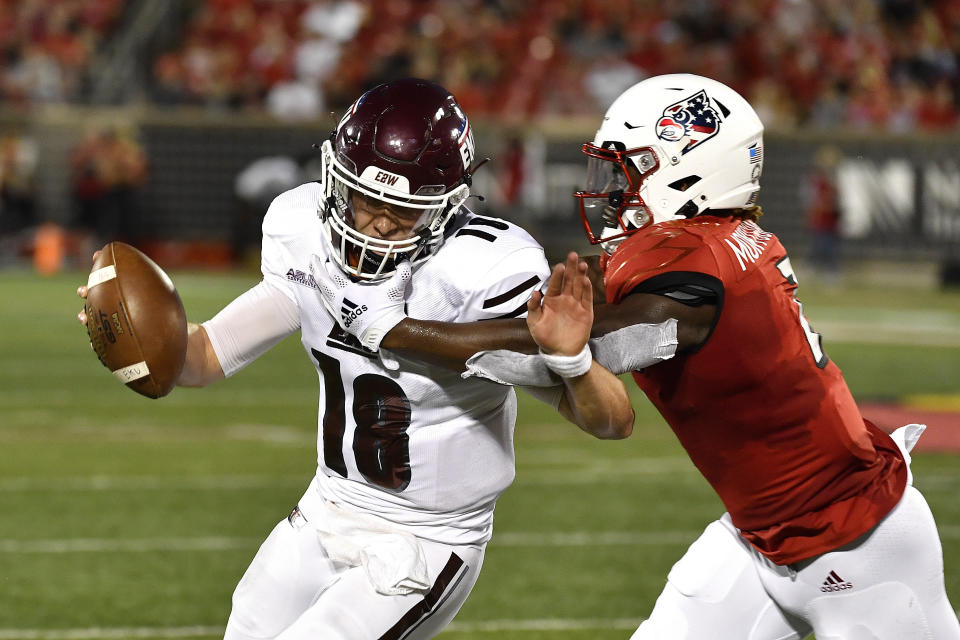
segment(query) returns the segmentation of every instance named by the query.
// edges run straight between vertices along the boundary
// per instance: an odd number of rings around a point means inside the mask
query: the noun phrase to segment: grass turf
[[[0,341],[0,629],[0,638],[73,637],[216,637],[228,614],[230,593],[262,539],[296,501],[315,469],[317,376],[296,339],[287,340],[236,377],[203,390],[179,389],[167,398],[153,402],[124,389],[96,361],[74,316],[80,305],[73,292],[83,273],[43,279],[26,272],[0,272],[0,287],[6,302],[0,313],[5,330]],[[626,638],[651,607],[669,568],[706,524],[722,512],[721,504],[687,459],[668,429],[634,388],[639,421],[634,436],[623,442],[598,442],[581,433],[541,405],[522,396],[516,442],[519,477],[498,504],[495,533],[479,583],[444,639]],[[805,308],[816,328],[819,320],[848,328],[843,342],[825,335],[825,350],[843,369],[858,399],[934,393],[957,394],[960,377],[960,341],[949,343],[960,322],[960,294],[858,287],[844,292],[802,289]],[[960,605],[960,506],[954,497],[960,475],[955,454],[923,454],[915,457],[914,472],[942,529],[948,591],[955,606]],[[253,274],[173,274],[192,319],[205,319],[257,279]],[[933,325],[944,345],[918,346],[908,329],[915,324]],[[887,337],[873,345],[873,329]],[[898,340],[897,324],[908,325]]]

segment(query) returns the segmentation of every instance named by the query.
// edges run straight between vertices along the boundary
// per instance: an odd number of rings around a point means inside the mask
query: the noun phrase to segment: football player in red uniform
[[[862,418],[838,367],[827,356],[795,296],[798,281],[780,240],[757,225],[762,212],[756,203],[763,162],[763,127],[752,106],[727,86],[706,78],[686,74],[654,77],[627,89],[610,107],[592,144],[583,145],[588,158],[587,189],[576,193],[589,239],[604,249],[598,265],[607,303],[596,307],[590,347],[595,359],[617,373],[632,371],[636,382],[663,415],[692,459],[723,501],[728,512],[711,524],[674,567],[651,615],[632,636],[636,640],[798,640],[814,633],[822,639],[960,639],[960,626],[944,589],[942,547],[930,508],[911,482],[909,451],[925,427],[910,424],[889,435]],[[381,347],[507,382],[549,384],[529,336],[517,320],[460,325],[407,319],[393,325]],[[537,296],[533,297],[530,317],[539,319],[534,335],[549,330],[550,318],[536,318]],[[370,300],[371,315],[376,313],[375,290],[365,291]]]
[[[711,525],[674,567],[651,616],[634,634],[634,639],[745,638],[749,640],[803,638],[815,631],[818,638],[960,638],[960,627],[944,588],[942,551],[935,523],[923,496],[912,486],[908,452],[924,427],[910,424],[890,436],[862,418],[838,367],[826,356],[795,295],[797,280],[781,242],[757,224],[761,211],[756,203],[763,160],[762,124],[751,106],[732,89],[709,79],[688,74],[653,77],[627,90],[611,105],[592,144],[583,145],[588,159],[588,189],[577,194],[589,238],[605,248],[601,260],[608,305],[597,316],[593,333],[607,333],[638,322],[678,321],[678,349],[673,358],[633,373],[635,381],[665,418],[695,464],[723,501],[728,513]]]

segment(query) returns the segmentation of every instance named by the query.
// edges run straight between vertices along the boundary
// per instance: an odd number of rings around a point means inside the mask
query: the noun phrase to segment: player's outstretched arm
[[[202,387],[225,377],[222,368],[206,331],[202,326],[194,323],[188,323],[188,332],[187,353],[183,370],[177,384],[186,387]]]
[[[532,354],[537,353],[537,345],[531,336],[523,318],[462,323],[431,321],[406,318],[385,335],[381,343],[382,347],[399,354],[460,372],[465,371],[465,362],[480,351],[499,349],[521,353]]]
[[[406,295],[412,272],[409,263],[401,263],[392,278],[379,282],[352,282],[330,263],[318,261],[311,265],[311,273],[318,284],[321,300],[343,329],[358,338],[365,347],[375,351],[383,348],[400,355],[461,372],[466,368],[465,362],[480,351],[498,349],[531,354],[536,353],[537,345],[530,335],[523,319],[488,320],[481,322],[459,323],[421,320],[407,317],[404,311]],[[347,325],[343,322],[340,311],[344,300],[350,300],[352,307],[364,309],[363,313]]]
[[[527,326],[549,365],[563,379],[564,395],[558,408],[562,415],[585,431],[599,438],[619,439],[629,436],[633,431],[634,413],[624,384],[608,370],[592,359],[587,343],[593,322],[593,300],[591,283],[587,273],[587,264],[578,260],[576,252],[570,252],[566,264],[555,265],[545,294],[534,293],[528,305]]]
[[[537,353],[537,343],[530,334],[524,319],[490,320],[480,322],[458,323],[422,320],[406,317],[383,336],[381,346],[395,353],[457,371],[464,372],[466,361],[479,352],[501,350],[525,354]],[[626,297],[619,304],[594,303],[595,317],[590,337],[598,338],[621,329],[642,324],[655,325],[673,319],[677,320],[676,353],[683,353],[704,344],[716,321],[717,307],[712,304],[689,306],[662,295],[650,294],[634,294]],[[593,268],[588,261],[588,270]]]
[[[542,386],[542,372],[535,371],[531,378],[528,364],[538,369],[538,363],[521,359],[517,369],[490,375],[492,368],[503,364],[503,357],[479,363],[475,357],[484,353],[513,353],[519,356],[537,353],[538,345],[531,335],[524,319],[488,320],[462,323],[422,320],[406,317],[403,303],[409,276],[398,279],[401,270],[390,280],[376,283],[352,282],[324,264],[312,266],[312,272],[320,287],[321,299],[344,330],[360,339],[364,346],[374,351],[383,348],[397,354],[460,372],[468,371],[468,361],[472,362],[471,374],[510,384]],[[594,292],[595,317],[590,337],[598,339],[594,356],[610,370],[619,373],[654,365],[658,362],[701,345],[709,335],[716,318],[717,307],[708,300],[692,306],[674,300],[664,295],[641,293],[629,295],[617,304],[598,304],[601,298]],[[366,308],[361,320],[346,324],[340,320],[341,303],[347,297],[355,308]],[[599,260],[592,258],[584,261],[593,292],[603,287]],[[598,340],[613,332],[617,334],[608,340]]]

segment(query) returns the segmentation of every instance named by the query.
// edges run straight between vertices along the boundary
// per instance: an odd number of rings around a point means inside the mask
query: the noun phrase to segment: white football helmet
[[[762,141],[763,125],[753,108],[735,91],[712,79],[689,74],[673,74],[653,77],[638,83],[621,94],[608,109],[593,142],[583,145],[583,151],[588,157],[587,184],[585,190],[576,192],[585,229],[592,244],[601,244],[609,254],[629,235],[646,226],[672,219],[693,217],[708,209],[733,209],[746,207],[756,203],[763,160]]]

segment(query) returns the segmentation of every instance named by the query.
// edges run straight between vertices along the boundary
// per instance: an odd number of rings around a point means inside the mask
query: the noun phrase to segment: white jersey
[[[308,183],[279,195],[270,207],[263,222],[262,269],[265,281],[284,292],[299,308],[303,347],[320,375],[317,486],[326,499],[378,514],[419,536],[451,544],[477,544],[490,539],[495,501],[515,478],[513,436],[517,401],[513,389],[475,378],[462,379],[458,373],[400,357],[396,372],[384,367],[378,355],[363,348],[355,338],[342,331],[323,304],[309,270],[313,256],[328,257],[317,213],[323,190],[319,183]],[[525,230],[502,220],[479,216],[465,210],[449,222],[447,239],[434,256],[414,269],[407,301],[407,315],[417,319],[458,322],[523,317],[531,292],[542,288],[550,273],[542,248]]]

